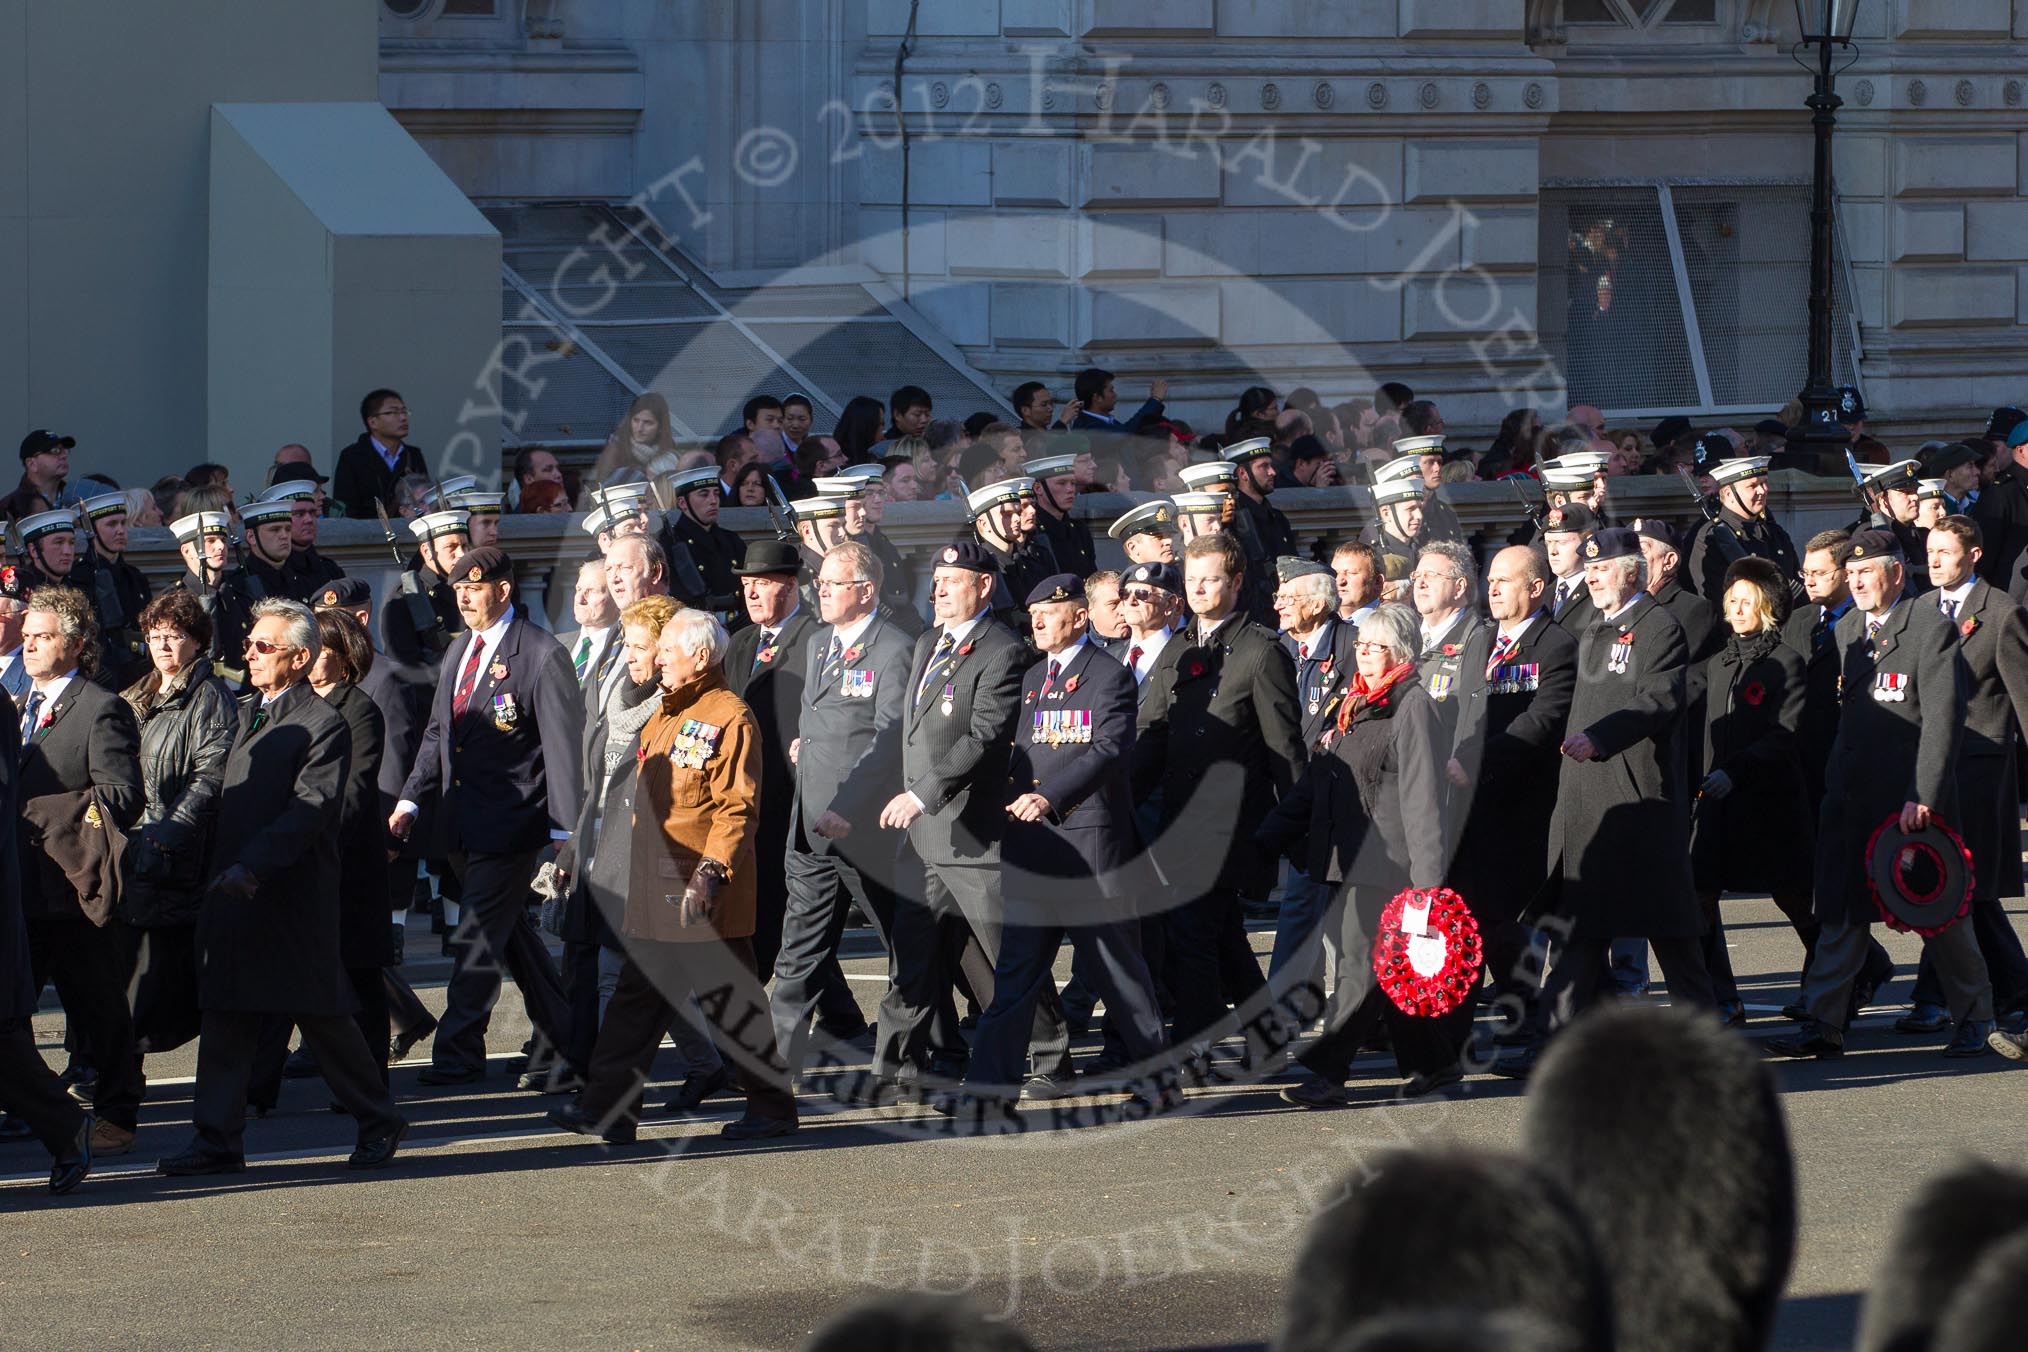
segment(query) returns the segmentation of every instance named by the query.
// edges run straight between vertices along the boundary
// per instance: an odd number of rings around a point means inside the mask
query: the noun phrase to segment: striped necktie
[[[1486,669],[1486,679],[1491,680],[1494,673],[1501,664],[1514,651],[1515,641],[1511,635],[1502,633],[1497,640]]]
[[[593,640],[587,633],[581,639],[580,645],[573,659],[573,664],[577,683],[583,685]]]
[[[470,651],[454,691],[453,712],[455,717],[461,717],[466,711],[475,688],[481,661],[483,642],[479,635],[473,634]]]

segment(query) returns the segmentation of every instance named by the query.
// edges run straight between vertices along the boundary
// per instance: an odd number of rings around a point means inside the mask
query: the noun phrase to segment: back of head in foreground
[[[1630,1005],[1587,1013],[1552,1043],[1531,1080],[1523,1136],[1524,1154],[1564,1185],[1599,1237],[1613,1287],[1615,1328],[1621,1352],[1753,1352],[1766,1344],[1792,1264],[1797,1222],[1794,1169],[1786,1125],[1771,1074],[1751,1043],[1727,1031],[1708,1013],[1686,1008]]]
[[[1979,1160],[1969,1160],[1927,1180],[1898,1218],[1864,1305],[1856,1347],[1861,1352],[1919,1352],[1930,1347],[1947,1310],[1970,1283],[1976,1265],[2028,1231],[2028,1174]],[[2027,1336],[2017,1325],[2012,1346],[2019,1347]]]
[[[1605,1352],[1613,1343],[1606,1274],[1581,1216],[1553,1181],[1518,1158],[1486,1150],[1450,1146],[1385,1152],[1373,1161],[1370,1172],[1348,1178],[1343,1198],[1316,1215],[1291,1275],[1276,1352],[1323,1352],[1385,1317],[1521,1311],[1567,1339],[1571,1352]]]
[[[1486,1313],[1430,1312],[1392,1315],[1369,1321],[1331,1347],[1331,1352],[1575,1352],[1582,1346],[1576,1334],[1553,1329],[1536,1317],[1516,1310]]]
[[[953,1296],[906,1292],[874,1296],[828,1321],[804,1346],[804,1352],[1033,1352],[1033,1346],[1015,1325],[991,1320],[969,1301]]]

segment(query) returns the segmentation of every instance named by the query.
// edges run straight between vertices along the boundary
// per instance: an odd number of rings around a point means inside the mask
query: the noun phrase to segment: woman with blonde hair
[[[631,479],[660,477],[678,470],[680,452],[673,438],[672,422],[666,397],[653,391],[637,396],[610,435],[592,474],[598,487]]]

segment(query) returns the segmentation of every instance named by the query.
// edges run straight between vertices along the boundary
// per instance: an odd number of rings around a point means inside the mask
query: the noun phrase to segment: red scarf
[[[1369,684],[1363,673],[1355,675],[1340,706],[1337,719],[1338,732],[1342,735],[1363,711],[1385,705],[1387,693],[1398,680],[1415,670],[1414,661],[1406,661],[1388,670],[1376,681]]]

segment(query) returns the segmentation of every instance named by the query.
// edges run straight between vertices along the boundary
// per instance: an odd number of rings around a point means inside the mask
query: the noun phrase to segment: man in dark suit
[[[1451,883],[1474,913],[1484,936],[1486,962],[1500,993],[1533,987],[1520,968],[1529,940],[1518,919],[1542,887],[1547,872],[1543,849],[1556,799],[1561,744],[1577,681],[1577,641],[1546,614],[1547,569],[1537,551],[1512,545],[1495,555],[1487,570],[1487,606],[1492,619],[1490,649],[1460,672],[1456,742],[1447,768],[1459,838],[1451,863]]]
[[[1131,416],[1123,420],[1113,416],[1119,401],[1113,373],[1094,367],[1080,372],[1073,383],[1078,410],[1068,429],[1074,432],[1139,435],[1148,425],[1162,420],[1168,383],[1165,377],[1152,381],[1150,396]]]
[[[2020,565],[2023,553],[2028,551],[2028,421],[2023,421],[1999,434],[2008,449],[2002,469],[1973,505],[1969,515],[1980,524],[1987,547],[1979,571],[1983,579],[2019,598],[2024,580]]]
[[[1279,584],[1275,597],[1281,642],[1295,662],[1295,686],[1300,716],[1300,740],[1307,753],[1335,719],[1339,704],[1356,671],[1357,626],[1338,617],[1336,584],[1332,570],[1310,560],[1289,556],[1277,560]],[[1285,888],[1267,975],[1272,983],[1298,955],[1306,955],[1299,969],[1305,977],[1317,970],[1317,960],[1306,944],[1327,913],[1335,888],[1304,876],[1299,869]],[[1306,858],[1301,850],[1291,851],[1296,860]]]
[[[1254,831],[1279,797],[1290,791],[1304,762],[1292,661],[1273,633],[1235,614],[1244,586],[1242,551],[1231,535],[1219,534],[1195,538],[1185,550],[1187,600],[1195,619],[1165,650],[1139,710],[1133,763],[1136,797],[1160,790],[1163,815],[1153,854],[1181,902],[1168,912],[1165,978],[1176,1000],[1175,1035],[1179,1043],[1198,1044],[1210,1038],[1229,1004],[1240,1005],[1265,984],[1244,932],[1242,898],[1265,898],[1275,884],[1276,859],[1253,843]]]
[[[1437,710],[1445,742],[1454,741],[1458,720],[1457,694],[1465,671],[1484,664],[1493,640],[1490,626],[1472,609],[1477,574],[1470,548],[1454,540],[1435,540],[1423,545],[1411,574],[1411,601],[1421,621],[1420,646],[1416,660],[1418,677]]]
[[[1708,926],[1692,885],[1688,854],[1688,790],[1683,773],[1687,649],[1680,625],[1643,590],[1645,564],[1634,531],[1613,526],[1593,533],[1582,546],[1587,586],[1600,617],[1579,641],[1579,675],[1565,737],[1546,857],[1556,916],[1567,925],[1567,938],[1544,981],[1534,1023],[1538,1034],[1563,1025],[1591,1004],[1614,938],[1646,939],[1660,960],[1674,1002],[1710,1007],[1716,1002],[1700,942]],[[1526,1076],[1535,1063],[1540,1046],[1495,1067],[1497,1073]]]
[[[787,902],[772,999],[777,1041],[793,1078],[805,1056],[810,1018],[825,983],[827,960],[834,963],[852,902],[859,902],[890,949],[896,901],[894,840],[879,833],[879,813],[900,787],[902,721],[907,710],[911,640],[878,611],[881,572],[878,560],[864,544],[844,540],[822,558],[817,589],[823,627],[812,634],[800,658],[808,675],[791,759],[796,765],[796,789],[786,854]]]
[[[356,1118],[359,1136],[348,1167],[372,1169],[391,1163],[406,1125],[384,1082],[383,1047],[370,1048],[351,1012],[358,1007],[341,957],[339,827],[351,756],[351,738],[344,717],[310,688],[306,679],[320,652],[316,620],[305,605],[272,597],[258,604],[248,644],[248,685],[254,696],[242,706],[239,729],[224,770],[208,888],[198,922],[199,1001],[203,1017],[192,1112],[196,1136],[186,1152],[160,1160],[158,1171],[172,1175],[235,1173],[245,1169],[243,1143],[248,1087],[264,1025],[277,1015],[298,1024],[337,1103]]]
[[[1919,830],[1936,817],[1949,824],[1959,819],[1955,769],[1966,716],[1966,675],[1953,627],[1938,607],[1903,598],[1906,576],[1898,538],[1884,530],[1857,532],[1846,548],[1846,573],[1854,604],[1837,625],[1835,641],[1841,655],[1840,723],[1826,770],[1826,794],[1819,824],[1815,896],[1822,929],[1801,999],[1809,1018],[1799,1033],[1763,1044],[1775,1055],[1824,1059],[1841,1056],[1855,985],[1876,975],[1867,970],[1868,940],[1878,907],[1864,874],[1869,844],[1890,818],[1905,832]],[[1993,1028],[1992,987],[1970,925],[1959,923],[1923,940],[1958,1028],[1946,1054],[1977,1055]]]
[[[111,897],[83,892],[66,866],[88,846],[95,812],[125,831],[138,819],[145,801],[137,761],[138,731],[126,702],[93,683],[96,620],[84,594],[67,586],[46,586],[31,595],[23,622],[23,662],[32,681],[20,717],[22,747],[15,827],[23,912],[27,924],[32,983],[37,996],[53,980],[67,1016],[97,1070],[93,1150],[96,1155],[122,1154],[131,1148],[142,1089],[125,986],[111,929],[103,927]]]
[[[1996,1014],[2000,1019],[2028,1010],[2028,958],[1999,898],[2021,896],[2023,880],[2014,750],[2022,727],[2028,723],[2028,617],[2011,598],[1976,575],[1983,540],[1978,525],[1968,516],[1951,514],[1930,528],[1926,539],[1932,590],[1914,603],[1937,608],[1956,631],[1968,682],[1965,727],[1954,771],[1961,820],[1954,823],[1971,854],[1974,882],[1970,923],[1992,984]],[[1913,1010],[1894,1025],[1900,1033],[1936,1033],[1949,1028],[1949,1015],[1933,961],[1925,951],[1912,997]]]
[[[95,1119],[67,1093],[60,1078],[46,1064],[36,1046],[32,1021],[38,1003],[27,932],[22,915],[15,835],[11,832],[0,838],[0,1111],[42,1142],[53,1159],[49,1188],[56,1195],[72,1191],[90,1172]],[[0,698],[0,808],[15,816],[20,750],[18,724],[12,699]]]
[[[1575,639],[1579,639],[1599,617],[1586,585],[1582,545],[1599,524],[1590,509],[1579,503],[1550,508],[1543,518],[1542,542],[1552,579],[1546,607],[1552,619]]]
[[[537,858],[552,840],[567,840],[579,806],[584,702],[564,648],[511,605],[512,563],[496,546],[471,550],[459,558],[452,589],[467,630],[445,656],[428,724],[388,829],[398,839],[407,839],[423,798],[438,793],[462,893],[460,932],[431,1067],[418,1078],[429,1084],[471,1084],[485,1075],[485,1021],[498,994],[502,961],[519,988],[537,1036],[537,1062],[563,1048],[568,1014],[557,971],[525,914]]]
[[[1137,910],[1150,882],[1135,830],[1131,769],[1136,720],[1133,679],[1115,660],[1095,649],[1086,636],[1088,617],[1074,576],[1066,574],[1049,580],[1027,598],[1036,645],[1044,655],[1024,676],[1003,813],[1007,819],[1001,851],[1007,906],[990,1001],[978,1027],[965,1089],[969,1097],[1005,1103],[1014,1098],[1036,1013],[1056,995],[1051,971],[1061,943],[1068,936],[1082,971],[1104,1001],[1128,1063],[1151,1061],[1162,1048],[1162,1018],[1140,943]]]
[[[365,429],[357,440],[339,451],[331,493],[349,518],[373,520],[376,502],[392,517],[398,513],[395,484],[404,474],[428,475],[422,452],[405,441],[409,428],[409,412],[401,395],[390,389],[376,389],[363,398],[360,410]]]
[[[963,541],[937,553],[931,587],[935,628],[916,641],[902,727],[902,789],[881,809],[880,826],[906,832],[905,879],[892,933],[895,976],[881,1005],[873,1066],[876,1083],[896,1077],[905,1064],[927,1069],[933,1018],[955,1019],[950,997],[955,975],[973,939],[981,961],[965,974],[977,1001],[990,1005],[1003,916],[999,844],[1004,824],[1008,757],[1018,715],[1026,646],[994,620],[988,608],[998,579],[996,562],[981,546]],[[1071,1065],[1061,1016],[1053,991],[1034,1009],[1038,1062],[1030,1096],[1054,1097],[1070,1091]]]

